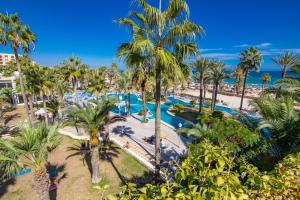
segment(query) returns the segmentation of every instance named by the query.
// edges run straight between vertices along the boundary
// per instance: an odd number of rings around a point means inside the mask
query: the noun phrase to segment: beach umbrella
[[[43,108],[41,108],[35,112],[35,115],[45,115],[46,113],[45,109]]]

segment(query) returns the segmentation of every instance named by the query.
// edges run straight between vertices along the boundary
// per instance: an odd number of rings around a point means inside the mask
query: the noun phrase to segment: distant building
[[[13,61],[15,61],[15,55],[13,54],[0,53],[0,66],[5,66],[8,62]]]

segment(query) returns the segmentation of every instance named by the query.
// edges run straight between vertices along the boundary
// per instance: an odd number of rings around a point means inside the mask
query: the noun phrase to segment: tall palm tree
[[[264,73],[261,78],[262,84],[262,92],[264,90],[264,86],[268,84],[271,80],[271,77],[269,73]]]
[[[28,104],[25,91],[22,71],[21,68],[19,61],[19,51],[21,50],[26,54],[28,54],[30,50],[31,44],[32,46],[35,42],[35,37],[34,33],[30,30],[28,26],[24,24],[23,23],[16,14],[8,15],[4,15],[0,13],[0,43],[5,46],[10,42],[10,46],[14,53],[16,61],[17,67],[19,73],[20,85],[21,90],[24,103],[25,110],[27,119],[30,121],[30,117],[29,113]]]
[[[244,75],[245,73],[244,74],[244,70],[245,69],[241,68],[242,67],[238,65],[234,70],[233,73],[235,81],[235,86],[236,94],[238,95],[240,94],[240,90],[243,84]]]
[[[126,70],[121,76],[118,81],[117,86],[118,84],[118,88],[121,94],[122,93],[127,93],[126,109],[128,114],[130,114],[130,94],[132,87],[132,82],[131,84],[132,76],[132,71],[128,70]]]
[[[200,77],[196,78],[199,80],[200,86],[200,91],[199,100],[200,104],[199,107],[199,111],[201,114],[202,110],[204,97],[204,83],[205,73],[207,73],[210,68],[211,62],[209,59],[205,58],[200,58],[202,59],[199,59],[192,64],[196,69],[198,73],[196,74]]]
[[[108,127],[107,125],[114,122],[118,120],[124,120],[120,116],[109,117],[109,113],[115,106],[115,101],[111,99],[102,99],[88,104],[83,107],[78,106],[69,108],[65,112],[71,117],[63,123],[66,125],[76,125],[76,127],[83,128],[87,131],[90,137],[91,160],[92,170],[92,183],[99,183],[101,180],[99,169],[99,147],[100,143],[99,136],[100,132],[104,131]]]
[[[117,66],[116,63],[112,63],[111,67],[107,69],[107,75],[109,80],[109,84],[111,85],[115,83],[116,79],[117,81],[120,76],[120,71]]]
[[[284,52],[281,56],[276,58],[272,58],[273,62],[280,66],[282,71],[281,79],[286,77],[286,72],[288,69],[288,68],[293,66],[297,64],[298,60],[297,56],[294,54],[290,52]]]
[[[243,69],[244,73],[244,80],[242,94],[240,106],[240,110],[244,109],[243,108],[243,100],[244,98],[246,85],[248,73],[249,71],[254,70],[259,71],[260,69],[260,65],[262,61],[262,56],[260,51],[255,48],[252,47],[248,49],[244,51],[246,52],[241,53],[241,55],[239,67],[240,67]]]
[[[45,166],[48,160],[48,154],[58,146],[60,141],[60,137],[58,133],[58,125],[50,126],[46,126],[42,124],[35,126],[27,125],[22,128],[20,134],[12,139],[9,140],[0,138],[0,165],[1,169],[4,169],[4,173],[9,177],[23,169],[30,167],[33,169],[33,175],[34,189],[38,195],[38,199],[43,200],[49,200],[49,180],[47,172]]]
[[[220,86],[224,79],[228,78],[229,76],[230,75],[226,73],[226,68],[225,64],[220,61],[213,61],[210,65],[210,71],[208,72],[210,78],[213,83],[214,86],[212,87],[214,88],[212,94],[212,101],[211,110],[214,111],[215,109],[217,97],[218,91],[219,86]]]
[[[152,58],[153,62],[152,68],[155,70],[155,104],[156,108],[155,129],[156,142],[155,143],[155,153],[156,173],[159,174],[160,156],[160,142],[161,118],[160,114],[161,94],[161,85],[162,73],[165,72],[171,73],[181,71],[180,66],[174,54],[174,50],[176,49],[176,45],[180,45],[184,51],[183,52],[184,58],[189,55],[196,54],[196,49],[189,44],[194,40],[196,35],[204,32],[201,27],[188,20],[189,9],[185,0],[172,0],[164,11],[148,4],[145,0],[137,0],[136,2],[139,4],[141,12],[131,12],[129,18],[122,18],[117,21],[119,23],[129,27],[132,32],[132,40],[131,42],[134,48],[141,49],[147,52],[147,55]]]

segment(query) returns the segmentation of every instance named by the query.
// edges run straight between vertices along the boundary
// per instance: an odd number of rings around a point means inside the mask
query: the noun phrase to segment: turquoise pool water
[[[187,121],[181,118],[171,115],[167,112],[169,108],[173,105],[178,103],[187,106],[191,104],[188,102],[183,101],[179,99],[171,97],[168,97],[168,102],[164,104],[161,104],[161,120],[166,123],[176,128],[177,128],[180,123],[183,125],[187,125],[188,123]],[[135,94],[131,94],[130,97],[130,112],[131,114],[135,114],[141,111],[142,109],[142,101],[139,100],[139,96]],[[155,117],[155,104],[151,103],[147,103],[147,110],[151,112],[152,116],[147,118],[149,119],[154,119]],[[216,106],[216,110],[218,110],[226,112],[234,116],[235,112],[235,111],[230,108],[222,106]],[[123,114],[125,114],[125,104],[123,103],[116,107],[113,111],[113,112]],[[127,101],[128,95],[126,94],[110,94],[107,96],[111,97],[113,96],[119,99],[121,97],[122,97],[122,101]],[[209,105],[205,104],[202,105],[205,107],[209,107]]]

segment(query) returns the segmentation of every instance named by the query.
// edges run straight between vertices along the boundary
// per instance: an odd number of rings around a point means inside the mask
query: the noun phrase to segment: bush
[[[224,113],[221,111],[215,110],[217,111],[212,112],[212,117],[214,118],[223,119],[224,117]]]
[[[181,104],[175,104],[173,107],[173,111],[176,113],[180,113],[183,112],[185,107]]]
[[[194,100],[192,100],[190,101],[191,107],[195,107],[196,105],[196,101]]]

